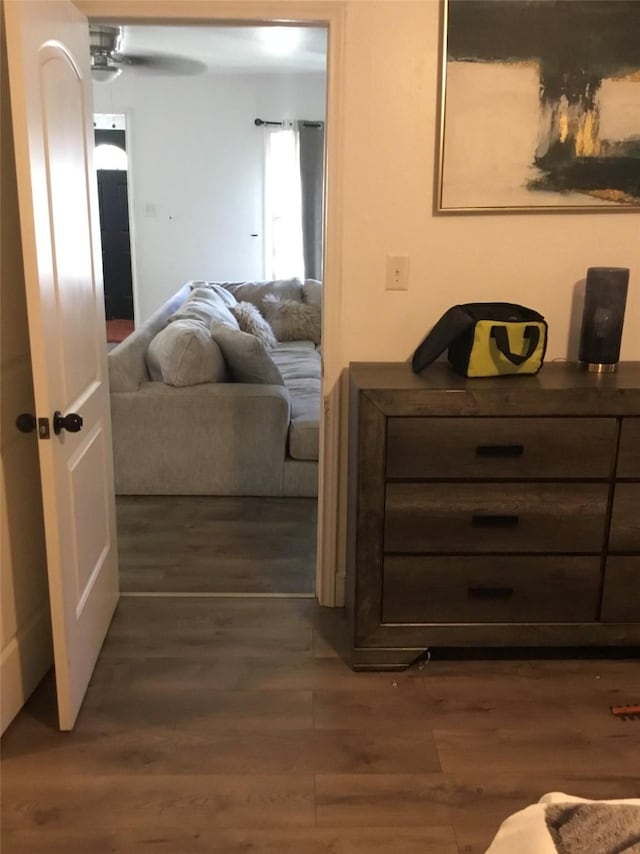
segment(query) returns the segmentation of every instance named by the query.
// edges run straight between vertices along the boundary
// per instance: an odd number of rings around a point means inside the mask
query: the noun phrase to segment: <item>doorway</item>
[[[169,289],[176,290],[191,279],[244,281],[265,278],[263,238],[264,150],[265,129],[256,122],[256,113],[265,116],[271,126],[295,117],[324,120],[326,97],[326,52],[325,48],[322,92],[306,78],[295,106],[296,85],[293,73],[279,72],[280,80],[259,79],[257,70],[237,72],[227,69],[205,79],[199,74],[158,75],[147,68],[125,67],[117,79],[94,86],[96,108],[110,107],[110,119],[126,106],[135,124],[136,144],[154,139],[153,150],[142,157],[141,147],[125,146],[136,175],[136,192],[130,201],[136,260],[138,296],[142,309],[136,321],[144,325],[146,315],[160,306]],[[252,595],[314,596],[317,546],[317,499],[204,496],[120,495],[117,499],[122,592],[128,594]],[[215,148],[202,106],[220,111],[220,97],[210,94],[222,78],[233,115],[219,116],[219,123],[227,126],[236,121],[235,145]],[[191,208],[205,205],[224,256],[202,250],[193,239],[186,257],[183,246],[202,226],[190,218]],[[179,144],[187,127],[196,127],[207,142],[205,159],[199,167],[195,150],[184,153]],[[178,37],[171,27],[153,27],[153,41],[174,44],[191,28],[197,39],[212,28],[182,27]],[[205,197],[211,174],[223,160],[225,195],[213,193],[210,203]],[[250,212],[243,222],[244,210],[232,213],[237,203],[232,182],[235,167],[244,175],[238,197]],[[182,106],[208,88],[210,98],[188,117]],[[192,185],[191,198],[170,195],[174,172],[180,185]],[[135,28],[139,43],[128,41],[138,56],[145,37]],[[96,141],[109,144],[113,128],[106,127]],[[216,218],[216,208],[225,207],[227,224]],[[233,235],[242,229],[246,232],[244,246]],[[323,104],[321,113],[314,112],[313,101]],[[166,271],[165,290],[157,284]],[[157,101],[160,80],[162,84],[162,103]],[[101,198],[101,231],[105,233]],[[186,42],[181,41],[181,54],[186,54]],[[125,50],[128,27],[123,27]],[[192,172],[198,175],[195,190]],[[225,28],[215,27],[218,37]],[[238,40],[238,27],[231,32]],[[242,115],[242,104],[250,106]]]
[[[72,505],[60,491],[69,479],[58,477],[53,468],[56,455],[49,453],[52,443],[42,453],[47,476],[42,478],[42,489],[47,517],[47,533],[51,525],[52,536],[47,541],[51,595],[51,608],[56,622],[54,634],[56,661],[68,665],[61,668],[65,677],[71,664],[74,682],[70,687],[60,676],[58,687],[62,728],[71,728],[108,622],[92,623],[83,634],[83,642],[79,643],[75,635],[76,625],[72,617],[90,619],[89,604],[106,601],[103,588],[97,584],[91,555],[84,549],[75,549],[76,562],[65,560],[58,543],[67,533],[66,524]],[[339,409],[330,405],[339,377],[339,341],[326,339],[324,346],[324,377],[329,376],[330,381],[323,407],[323,452],[321,533],[322,543],[318,552],[322,559],[318,575],[318,592],[321,604],[330,605],[335,603],[337,489],[339,456],[338,444]],[[49,65],[53,70],[63,68],[69,81],[74,80],[83,60],[82,12],[108,18],[121,11],[109,0],[76,0],[67,4],[56,4],[56,14],[40,20],[36,14],[24,13],[25,20],[36,38],[47,44],[49,52],[63,65]],[[325,8],[294,1],[269,4],[268,13],[272,19],[303,22],[331,25],[333,68],[330,100],[335,121],[339,116],[339,74],[338,65],[341,60],[344,10],[340,3]],[[34,175],[38,180],[36,192],[51,192],[51,188],[40,179],[45,171],[34,167],[34,159],[45,153],[41,134],[31,132],[26,119],[38,120],[42,93],[35,75],[16,75],[17,104],[29,106],[27,115],[23,119],[33,151],[22,145],[16,156],[22,176]],[[339,235],[341,231],[337,216],[341,186],[339,133],[334,129],[329,147],[332,152],[330,203],[333,213],[328,217],[330,238],[325,273],[327,280],[332,281],[331,328],[339,332]],[[200,22],[204,19],[224,21],[232,14],[234,20],[264,21],[264,5],[261,1],[242,4],[242,10],[234,4],[213,0],[196,6],[171,1],[163,5],[163,11],[169,20],[192,18]],[[95,269],[85,278],[89,284],[101,279],[95,264],[100,252],[94,252],[90,259],[91,241],[79,227],[85,225],[85,219],[66,216],[65,246],[73,248],[74,263],[69,268],[77,270],[79,255],[87,255],[86,261]],[[32,207],[35,194],[23,179],[21,206],[21,216],[30,262],[42,254],[49,263],[49,243],[43,238],[42,245],[33,236]],[[45,335],[34,335],[32,330],[32,346],[35,350],[34,371],[38,385],[46,392],[49,388],[49,379],[56,379],[58,358],[46,360]],[[68,145],[64,151],[64,162],[82,162],[84,181],[77,172],[73,202],[79,210],[89,194],[80,191],[83,184],[86,188],[86,164],[87,140],[76,133],[73,141],[75,147]],[[84,306],[77,301],[66,316],[75,322],[77,331],[92,328],[92,342],[86,341],[87,349],[98,356],[94,323],[98,315],[93,310],[93,320],[80,309],[96,305],[89,292]],[[32,263],[31,274],[26,277],[28,294],[35,318],[36,331],[41,334],[42,304],[37,290],[43,283],[32,274],[36,266]],[[30,72],[34,66],[32,45],[13,39],[14,51],[11,55],[11,63]],[[103,478],[86,479],[90,494],[96,495],[96,486],[104,486],[106,514],[111,514],[113,487],[106,467]],[[81,113],[82,103],[70,94],[67,105],[75,111],[76,127],[84,126],[86,117],[91,112],[90,101],[83,94],[85,110]],[[137,9],[137,19],[153,20],[158,8],[150,5],[147,10]],[[76,347],[66,347],[72,357],[78,348],[75,344],[78,334],[70,334],[53,340],[65,340]],[[68,538],[69,547],[78,546],[77,534],[86,530],[87,525],[79,525]],[[102,391],[105,387],[104,369],[100,368],[92,375]],[[91,367],[90,358],[76,358],[71,365],[77,371],[84,366]],[[69,182],[58,183],[61,203],[69,196]],[[38,406],[48,413],[49,403],[45,394],[39,392]],[[10,16],[14,31],[23,13],[21,9]],[[109,425],[108,405],[100,421],[106,430]],[[115,585],[108,601],[111,610],[118,596]],[[67,397],[62,402],[66,410],[73,409],[74,401]],[[73,608],[66,607],[71,596],[76,596],[79,590],[83,600],[73,599]],[[59,131],[61,137],[72,125],[60,122]],[[79,56],[79,63],[74,66],[68,62],[71,55]],[[56,95],[60,90],[60,86],[49,86],[48,93]],[[106,565],[103,552],[97,552],[102,568]],[[46,41],[52,34],[60,36],[57,41]],[[4,9],[18,9],[18,4],[5,5]],[[95,440],[96,432],[91,430],[90,439]],[[62,49],[68,42],[70,53]],[[56,450],[64,449],[63,442]],[[75,234],[69,229],[73,223]],[[75,571],[79,578],[71,577]]]
[[[134,331],[135,324],[130,227],[129,188],[126,119],[125,114],[94,114],[94,159],[97,177],[99,212],[101,236],[104,294],[108,349],[112,349]]]

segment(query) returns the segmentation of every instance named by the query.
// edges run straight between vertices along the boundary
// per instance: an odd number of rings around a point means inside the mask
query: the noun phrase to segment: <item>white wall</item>
[[[632,268],[621,356],[626,360],[640,359],[640,218],[638,213],[577,213],[433,216],[432,210],[437,140],[438,60],[438,20],[440,5],[436,0],[375,2],[349,0],[348,5],[344,77],[344,184],[341,361],[344,366],[352,360],[405,360],[438,317],[453,303],[468,301],[501,300],[524,303],[544,313],[550,325],[548,358],[576,358],[581,307],[574,304],[574,290],[589,266],[623,266]],[[384,291],[385,254],[410,255],[410,281],[408,292]]]
[[[2,183],[0,220],[2,249],[0,268],[0,383],[2,390],[2,416],[0,438],[0,686],[0,733],[4,731],[50,666],[52,659],[42,509],[36,433],[22,434],[15,427],[15,416],[22,412],[35,412],[34,406],[17,202],[16,177],[12,139],[5,48],[3,38],[2,51],[0,103],[2,115],[1,167]]]
[[[94,85],[94,112],[127,113],[134,213],[133,232],[138,298],[138,322],[143,320],[188,279],[242,280],[263,277],[263,130],[254,125],[254,118],[324,120],[325,111],[325,74],[269,75],[210,75],[171,78],[126,71],[111,84]]]

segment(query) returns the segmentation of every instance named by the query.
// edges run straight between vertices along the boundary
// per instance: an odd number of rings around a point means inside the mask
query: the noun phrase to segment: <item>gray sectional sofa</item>
[[[316,496],[317,490],[321,371],[319,344],[320,284],[289,279],[283,282],[233,283],[189,282],[108,355],[116,494],[162,494],[252,496]],[[217,314],[209,325],[208,316],[189,318],[189,309],[200,301],[206,308],[222,294],[233,316],[242,318],[237,305],[249,303],[273,315],[274,339],[268,347],[232,323],[219,323]],[[289,309],[298,319],[313,312],[317,339],[295,340],[296,326],[287,328]],[[258,348],[261,364],[256,373],[253,363],[244,371],[243,353]],[[165,339],[170,337],[169,350],[179,337],[181,354],[167,366]],[[192,376],[180,376],[186,365]]]

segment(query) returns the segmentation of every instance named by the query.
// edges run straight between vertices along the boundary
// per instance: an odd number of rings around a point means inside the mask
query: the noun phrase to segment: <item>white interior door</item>
[[[37,418],[41,420],[38,441],[44,511],[50,601],[60,729],[72,729],[118,599],[118,578],[112,457],[96,180],[92,157],[93,139],[88,20],[67,0],[13,0],[4,4],[30,339]],[[54,431],[54,412],[79,414],[83,423],[80,432]]]

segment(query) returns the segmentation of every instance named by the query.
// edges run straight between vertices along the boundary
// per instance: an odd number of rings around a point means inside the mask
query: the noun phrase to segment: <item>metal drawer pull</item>
[[[474,527],[487,528],[514,528],[518,525],[519,519],[519,515],[507,514],[473,514],[472,519],[472,524]]]
[[[508,599],[512,597],[514,592],[513,587],[495,587],[475,586],[473,587],[468,587],[468,597],[478,599]]]
[[[505,444],[503,445],[478,445],[476,448],[476,456],[482,457],[499,458],[514,458],[523,456],[524,450],[524,445],[520,444]]]

